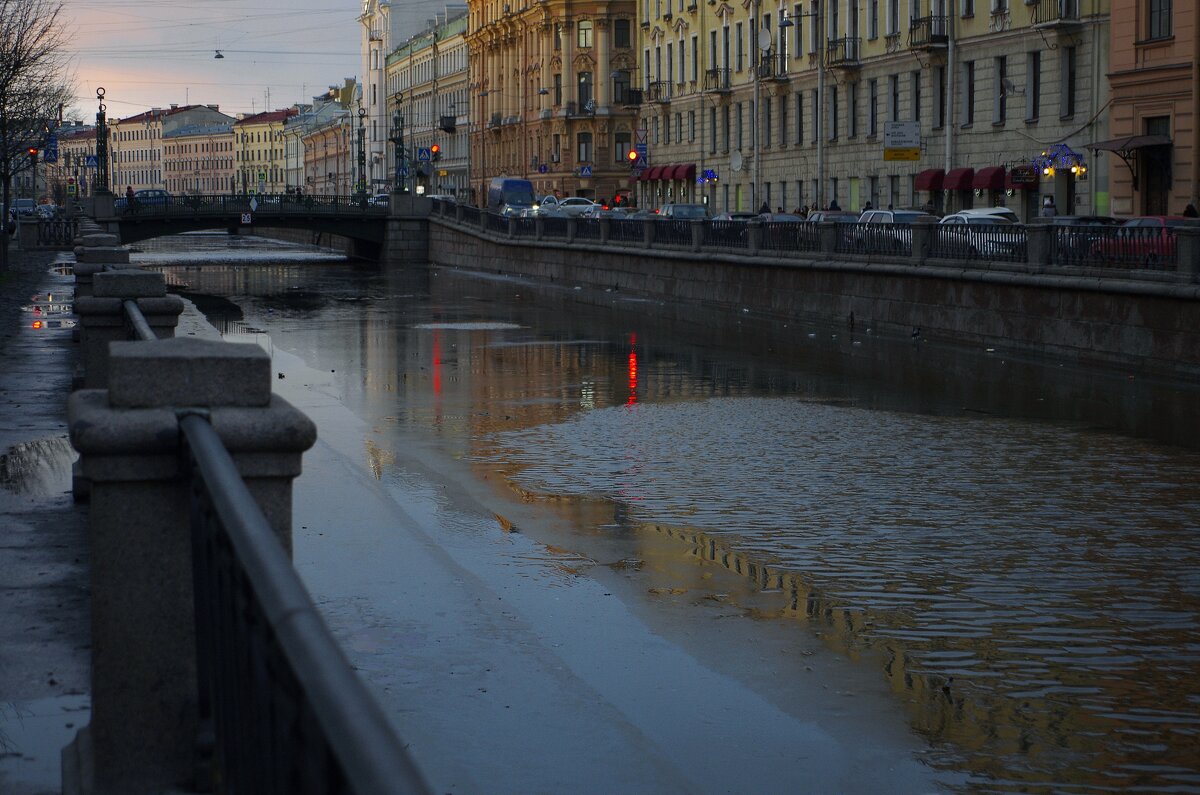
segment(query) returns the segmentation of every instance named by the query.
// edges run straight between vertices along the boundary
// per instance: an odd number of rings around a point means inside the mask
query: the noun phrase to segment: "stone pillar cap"
[[[271,363],[269,355],[260,346],[189,338],[173,338],[155,341],[119,341],[110,343],[109,378],[109,402],[114,408],[195,407],[233,406],[242,407],[267,407],[271,398]]]
[[[120,241],[119,236],[111,234],[97,232],[81,235],[76,239],[79,245],[85,247],[114,247],[120,245]]]
[[[135,269],[104,270],[93,275],[93,293],[95,297],[112,297],[126,299],[153,297],[161,297],[166,295],[165,276],[159,273]]]

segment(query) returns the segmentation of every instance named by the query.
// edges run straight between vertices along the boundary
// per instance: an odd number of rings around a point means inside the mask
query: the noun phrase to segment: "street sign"
[[[256,198],[252,198],[249,203],[249,205],[251,212],[257,212],[258,203]]]
[[[884,140],[884,161],[916,161],[920,159],[920,151],[921,143],[919,122],[911,121],[890,121],[885,123]]]
[[[548,173],[549,169],[548,165],[543,163],[544,164],[539,164],[538,168],[538,172],[543,174]]]
[[[58,163],[58,141],[56,136],[52,135],[47,138],[43,149],[42,158],[43,162],[48,163]]]
[[[252,224],[252,217],[251,213],[241,213],[241,224],[246,225]]]
[[[84,163],[85,167],[94,168],[98,168],[98,156],[91,154],[85,155]]]
[[[422,147],[418,149],[418,154],[417,158],[418,162],[425,163],[431,162],[432,158],[430,147]]]
[[[588,178],[592,177],[592,166],[585,165],[585,166],[580,167],[580,172],[579,176],[582,178]]]

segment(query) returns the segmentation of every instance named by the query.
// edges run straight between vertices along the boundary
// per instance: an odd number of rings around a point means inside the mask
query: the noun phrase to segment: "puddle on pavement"
[[[0,455],[0,509],[13,498],[20,501],[33,502],[68,491],[71,486],[72,465],[76,454],[66,437],[53,437],[15,444]]]
[[[0,702],[0,792],[59,792],[62,786],[61,751],[74,740],[76,733],[90,721],[90,697],[85,695],[65,695],[58,697],[19,702]]]

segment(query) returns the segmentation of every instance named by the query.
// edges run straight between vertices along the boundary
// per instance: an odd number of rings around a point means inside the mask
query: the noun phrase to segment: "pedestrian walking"
[[[1200,212],[1198,212],[1196,207],[1193,203],[1189,203],[1185,208],[1183,212],[1183,217],[1193,218],[1200,217]]]
[[[1044,197],[1042,206],[1041,215],[1044,217],[1053,217],[1057,215],[1057,211],[1053,196],[1048,195]]]

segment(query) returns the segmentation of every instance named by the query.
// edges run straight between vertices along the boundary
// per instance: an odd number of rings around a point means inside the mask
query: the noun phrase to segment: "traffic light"
[[[430,149],[431,156],[431,160],[435,162],[439,161],[441,156],[441,148],[439,144],[433,143]]]
[[[634,149],[630,149],[626,155],[628,164],[631,168],[635,167],[639,158],[638,152]]]
[[[30,146],[32,147],[28,147],[27,151],[30,156],[32,160],[36,162],[39,152],[39,148]]]

